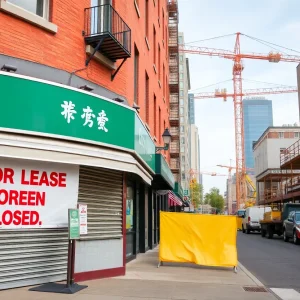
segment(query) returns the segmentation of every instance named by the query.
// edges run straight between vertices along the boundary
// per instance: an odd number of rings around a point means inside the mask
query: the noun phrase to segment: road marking
[[[293,289],[287,289],[275,288],[271,288],[272,291],[283,300],[300,300],[300,293]]]

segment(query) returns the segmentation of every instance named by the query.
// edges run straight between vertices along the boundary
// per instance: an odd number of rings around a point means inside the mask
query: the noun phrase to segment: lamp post
[[[172,137],[167,127],[162,135],[162,137],[164,142],[164,146],[162,147],[155,147],[155,151],[157,152],[161,150],[167,150],[169,149],[169,145],[171,141],[171,137]]]

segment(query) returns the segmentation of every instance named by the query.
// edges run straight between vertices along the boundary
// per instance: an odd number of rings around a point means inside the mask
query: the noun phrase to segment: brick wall
[[[146,100],[145,77],[147,72],[149,79],[149,126],[152,137],[156,136],[158,143],[162,145],[162,140],[158,135],[164,131],[163,126],[169,127],[168,108],[168,87],[167,83],[168,71],[167,35],[168,15],[166,1],[148,0],[149,18],[148,24],[149,28],[148,40],[149,49],[146,42],[145,9],[146,0],[139,0],[137,8],[134,0],[116,0],[113,4],[116,10],[132,30],[132,42],[131,47],[132,57],[127,60],[113,82],[110,80],[111,71],[100,63],[92,60],[88,68],[76,74],[81,77],[102,86],[127,98],[130,104],[133,105],[134,93],[134,46],[139,50],[139,77],[138,81],[139,91],[138,105],[140,106],[140,116],[146,122]],[[70,72],[84,68],[86,58],[85,45],[82,33],[84,29],[84,8],[91,6],[91,0],[50,0],[51,4],[50,20],[58,26],[58,32],[54,34],[13,16],[0,11],[0,34],[1,38],[0,53],[22,59],[39,63]],[[154,132],[154,119],[157,119],[157,133]],[[156,49],[156,68],[154,68],[154,48]],[[154,28],[156,32],[156,42],[154,47],[153,34]],[[156,111],[154,112],[153,100],[156,96]],[[159,109],[162,120],[159,123]],[[161,56],[158,58],[159,46]],[[158,84],[159,78],[162,86]],[[118,66],[122,61],[117,61]],[[160,69],[160,78],[158,73]]]

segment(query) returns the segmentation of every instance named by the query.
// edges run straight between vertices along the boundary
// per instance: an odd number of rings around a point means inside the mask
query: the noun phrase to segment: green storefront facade
[[[79,166],[79,179],[78,201],[88,204],[88,235],[81,238],[76,249],[75,277],[79,280],[83,280],[124,274],[126,262],[135,257],[137,253],[146,251],[159,242],[159,223],[158,214],[159,210],[168,210],[168,201],[167,194],[158,192],[177,189],[173,175],[163,156],[155,152],[155,145],[147,129],[134,109],[111,100],[74,88],[23,76],[0,72],[1,101],[0,118],[0,157],[22,161],[38,161],[42,163],[64,165],[71,164]],[[29,276],[28,280],[15,285],[19,286],[43,282]],[[111,262],[103,261],[100,256],[112,252]],[[95,263],[81,262],[90,255]],[[96,258],[92,258],[95,249],[101,249]],[[62,273],[51,279],[56,280],[62,279]],[[10,281],[3,288],[15,286]],[[0,228],[0,239],[5,230]],[[28,228],[28,230],[42,230],[41,228]],[[48,230],[56,229],[43,229],[43,233],[47,234]],[[12,243],[18,246],[17,238]],[[20,229],[15,229],[16,237]],[[103,182],[103,195],[100,191]],[[96,205],[90,202],[95,198]],[[95,266],[99,259],[99,267]],[[121,208],[123,213],[117,212]]]

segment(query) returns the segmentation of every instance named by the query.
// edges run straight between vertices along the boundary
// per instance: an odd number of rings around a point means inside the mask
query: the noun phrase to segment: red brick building
[[[0,122],[0,168],[15,166],[10,172],[41,172],[46,165],[51,173],[61,171],[68,179],[65,187],[71,190],[67,193],[58,189],[46,193],[46,206],[57,201],[58,207],[34,212],[50,220],[49,226],[43,227],[41,222],[36,227],[13,220],[13,209],[18,209],[0,203],[0,258],[7,254],[7,264],[0,265],[0,289],[64,280],[66,272],[68,232],[67,211],[61,215],[61,220],[51,219],[51,213],[60,212],[60,206],[70,203],[65,209],[81,204],[87,205],[87,231],[81,234],[76,244],[75,277],[77,281],[125,274],[126,263],[159,243],[159,210],[168,210],[170,193],[174,202],[181,206],[183,202],[174,194],[175,180],[169,165],[170,157],[179,158],[178,139],[179,129],[178,29],[177,0],[153,0],[0,0],[0,75],[1,97]],[[165,145],[162,136],[166,128],[170,128],[172,139],[169,150],[156,148]],[[1,240],[11,246],[2,250]],[[15,249],[21,249],[17,260],[14,255]],[[14,116],[10,118],[6,111],[14,111]],[[179,164],[175,165],[173,173],[178,173]]]

